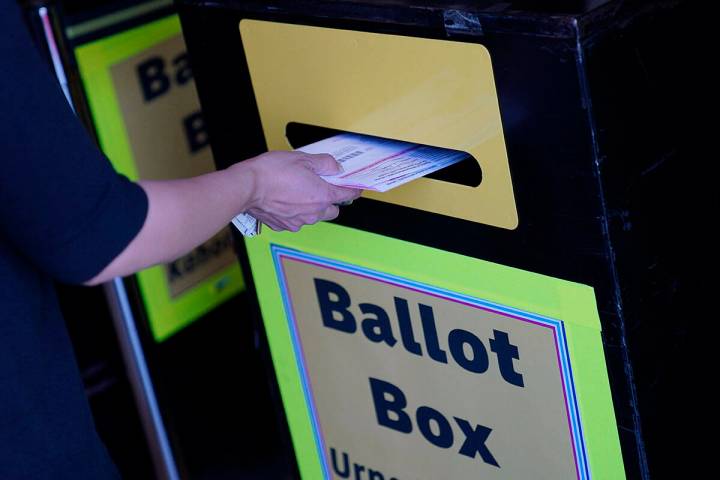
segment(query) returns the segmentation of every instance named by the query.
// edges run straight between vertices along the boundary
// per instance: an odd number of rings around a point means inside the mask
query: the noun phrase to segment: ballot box
[[[148,478],[146,470],[154,468],[156,479],[197,478],[212,474],[239,477],[275,462],[277,440],[275,430],[253,419],[272,414],[262,363],[254,345],[254,332],[247,313],[247,299],[242,272],[233,250],[229,226],[185,256],[109,283],[105,289],[77,289],[71,297],[64,289],[61,297],[81,359],[85,349],[98,354],[88,377],[101,386],[122,384],[126,390],[109,389],[95,410],[96,422],[112,456],[126,478]],[[172,1],[139,1],[87,2],[67,0],[47,4],[37,3],[26,8],[28,19],[67,98],[116,170],[131,179],[174,179],[203,174],[215,169],[180,25]],[[134,405],[128,384],[133,388],[136,419],[116,407],[121,400]],[[101,377],[103,361],[118,369],[122,379]],[[140,430],[140,442],[128,433],[127,423]],[[111,357],[119,343],[123,354],[121,358]],[[246,430],[247,438],[237,438],[238,428]],[[102,324],[104,336],[94,335]],[[246,411],[255,412],[256,416],[248,418]]]
[[[180,0],[179,11],[216,162],[220,168],[270,149],[290,150],[343,131],[463,151],[467,157],[457,166],[384,193],[366,192],[336,220],[304,228],[298,233],[276,233],[267,228],[258,236],[237,242],[249,290],[257,300],[258,325],[281,401],[277,413],[288,429],[299,478],[412,479],[644,479],[668,473],[677,444],[670,432],[684,395],[675,391],[684,375],[679,363],[692,348],[677,335],[681,305],[678,270],[680,234],[667,231],[667,224],[686,207],[681,196],[667,197],[668,188],[683,177],[679,95],[682,86],[681,41],[666,32],[680,20],[681,3],[583,2],[540,2],[276,1],[257,2]],[[672,344],[673,367],[667,361],[667,345]]]

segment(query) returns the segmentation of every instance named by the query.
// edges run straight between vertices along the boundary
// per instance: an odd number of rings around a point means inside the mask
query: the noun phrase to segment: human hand
[[[233,166],[243,175],[250,175],[252,179],[252,189],[246,212],[276,231],[286,230],[297,231],[304,225],[337,218],[339,211],[338,204],[351,201],[359,197],[362,190],[335,186],[322,179],[319,175],[333,175],[341,172],[341,167],[332,156],[325,154],[308,154],[301,152],[272,151],[245,161]]]

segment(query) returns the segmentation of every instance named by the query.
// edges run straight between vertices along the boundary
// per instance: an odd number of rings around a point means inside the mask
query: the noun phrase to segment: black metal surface
[[[697,177],[699,165],[689,149],[689,135],[695,115],[691,91],[695,81],[693,73],[698,66],[692,62],[690,53],[696,46],[690,35],[689,8],[682,8],[667,16],[655,16],[633,29],[614,28],[603,41],[593,44],[586,57],[588,85],[596,127],[597,156],[602,179],[608,232],[616,271],[615,286],[625,324],[624,341],[629,347],[629,361],[635,371],[635,385],[650,468],[653,478],[691,478],[704,467],[701,461],[677,462],[678,458],[697,458],[699,446],[696,440],[702,420],[696,423],[697,398],[693,386],[703,382],[694,360],[702,351],[693,335],[691,307],[700,298],[692,276],[709,260],[692,231],[702,224],[699,213],[708,204],[698,196],[704,188]]]
[[[269,19],[275,16],[300,19],[308,17],[353,21],[378,25],[410,26],[416,29],[421,28],[441,29],[444,36],[464,35],[481,36],[490,33],[507,33],[559,38],[575,38],[578,31],[583,38],[602,33],[608,28],[630,25],[637,19],[656,12],[669,11],[677,7],[681,0],[660,0],[656,1],[638,0],[625,1],[611,0],[589,0],[585,1],[557,0],[553,1],[525,0],[505,2],[492,0],[486,1],[468,1],[354,0],[305,0],[283,1],[241,0],[175,0],[178,5],[194,6],[201,9],[217,9],[241,11],[249,15],[260,15]]]
[[[246,18],[482,43],[491,54],[520,223],[518,230],[510,231],[361,198],[341,213],[339,224],[594,286],[603,330],[603,341],[627,478],[662,478],[674,470],[678,447],[676,435],[688,432],[661,420],[690,405],[686,392],[675,390],[686,384],[682,371],[688,367],[692,344],[686,340],[687,325],[676,316],[689,295],[678,270],[686,243],[677,233],[668,235],[663,225],[667,214],[681,216],[689,201],[675,196],[671,201],[664,192],[684,173],[681,137],[658,132],[682,131],[682,114],[674,99],[670,108],[657,109],[659,92],[677,99],[684,84],[681,70],[669,76],[662,66],[663,59],[683,57],[683,43],[666,32],[683,30],[680,2],[544,2],[542,9],[534,2],[290,1],[210,1],[180,0],[180,12],[217,163],[222,167],[264,151],[264,141],[238,31],[238,20]],[[668,341],[674,354],[672,363],[665,359]]]

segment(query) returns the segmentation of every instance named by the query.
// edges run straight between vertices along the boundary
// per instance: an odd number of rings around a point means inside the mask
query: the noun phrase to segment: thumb
[[[343,172],[342,168],[338,162],[329,154],[307,154],[306,156],[309,168],[318,175],[335,175]]]

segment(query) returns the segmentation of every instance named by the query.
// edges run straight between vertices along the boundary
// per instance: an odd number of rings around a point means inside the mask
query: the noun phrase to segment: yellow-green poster
[[[295,234],[268,231],[246,242],[271,352],[302,478],[306,480],[325,479],[423,480],[484,478],[489,480],[580,479],[624,479],[622,459],[602,348],[599,319],[593,291],[591,287],[332,224],[318,224]]]
[[[75,51],[79,69],[101,147],[118,171],[132,179],[164,179],[192,177],[215,169],[178,18],[174,15],[78,47]],[[241,273],[233,251],[230,231],[226,228],[207,242],[175,261],[140,272],[137,276],[153,335],[157,341],[162,341],[203,314],[242,290],[244,286]]]

